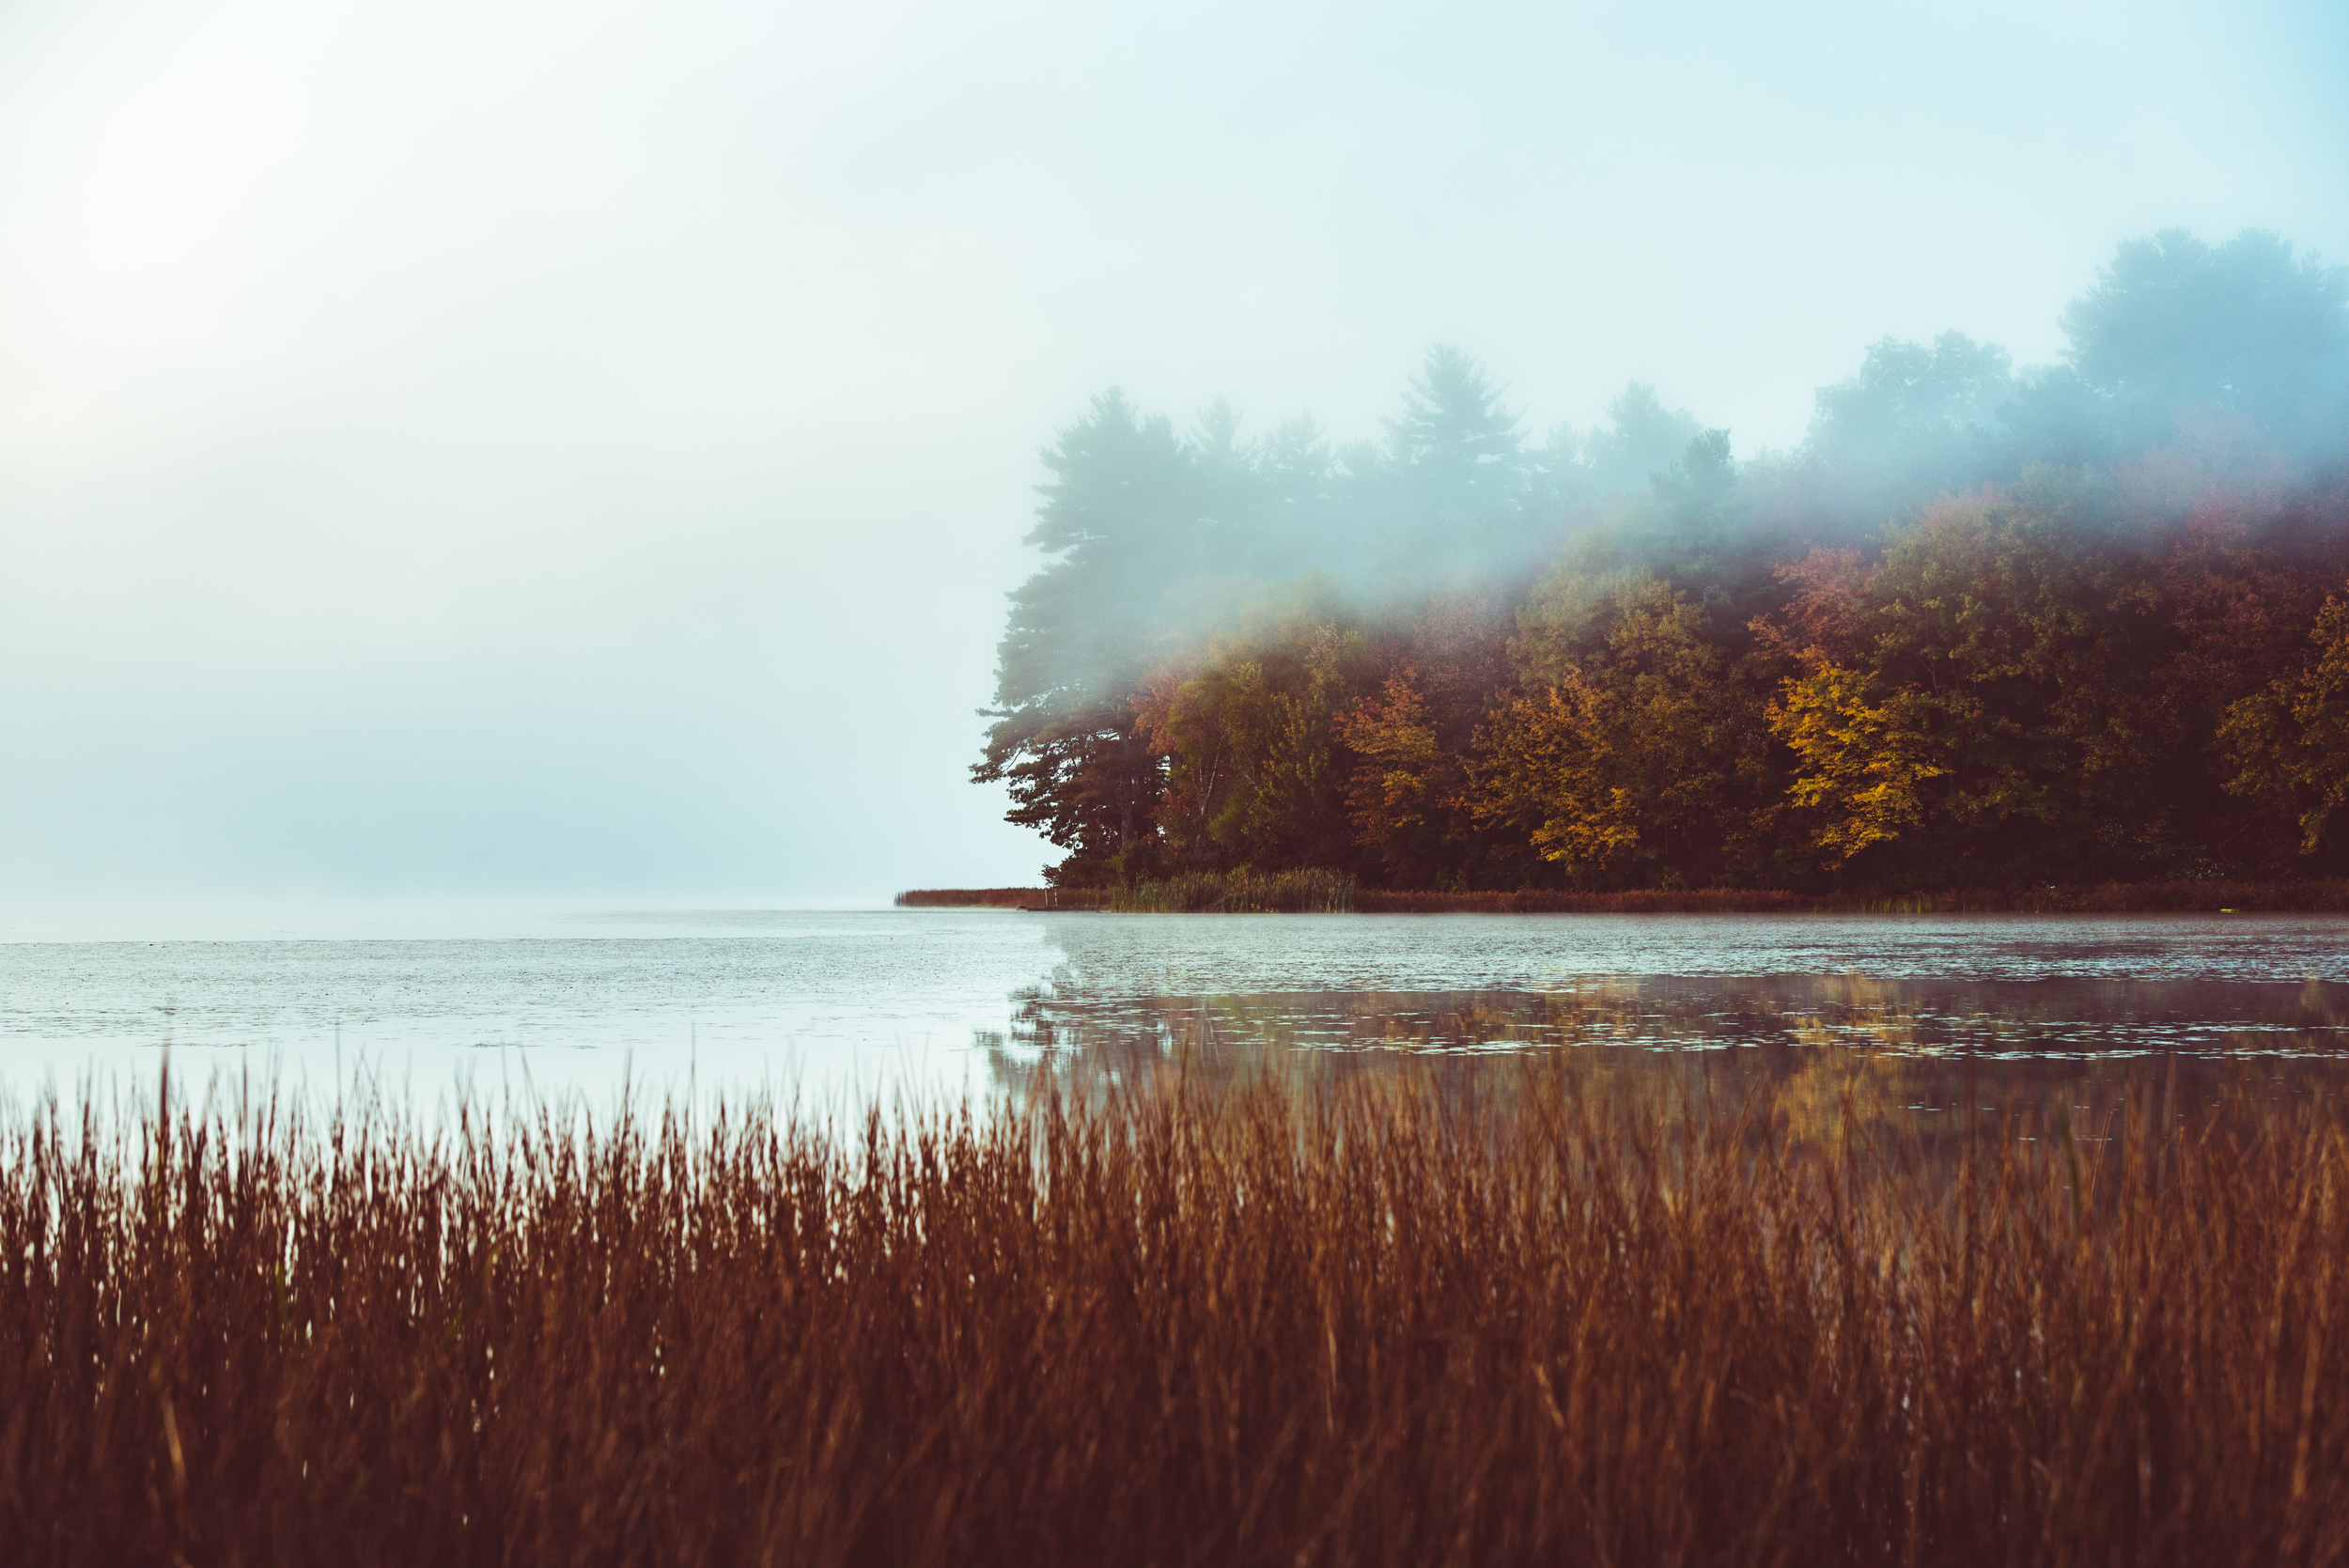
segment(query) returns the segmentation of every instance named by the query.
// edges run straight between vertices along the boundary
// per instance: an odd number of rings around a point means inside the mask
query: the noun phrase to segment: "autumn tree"
[[[1365,870],[1397,887],[1521,886],[1535,866],[1521,839],[1480,830],[1470,810],[1469,768],[1479,734],[1496,696],[1509,684],[1508,636],[1511,619],[1506,602],[1491,594],[1435,594],[1422,603],[1406,627],[1390,625],[1372,644],[1385,674],[1381,688],[1339,715],[1332,732],[1356,761],[1347,788],[1347,816],[1370,862]]]
[[[1819,818],[1812,841],[1840,864],[1870,846],[1890,843],[1925,820],[1927,803],[1921,786],[1950,773],[1937,760],[1942,752],[1931,698],[1910,688],[1873,692],[1870,674],[1855,668],[1828,663],[1787,681],[1781,696],[1768,710],[1770,729],[1800,758],[1799,769],[1788,789],[1792,800]]]
[[[1467,858],[1464,829],[1470,824],[1469,780],[1465,756],[1444,746],[1416,670],[1407,663],[1390,673],[1379,691],[1335,716],[1331,734],[1357,760],[1346,787],[1347,815],[1358,842],[1377,859],[1389,881],[1399,886],[1437,887],[1451,878],[1465,882],[1461,862]]]
[[[1640,805],[1615,744],[1622,733],[1602,692],[1571,665],[1536,691],[1511,699],[1495,712],[1475,772],[1471,812],[1479,823],[1521,832],[1541,859],[1558,865],[1577,886],[1607,885],[1616,880],[1641,844]]]
[[[1740,679],[1704,608],[1659,579],[1639,578],[1597,587],[1582,581],[1551,584],[1550,606],[1567,624],[1549,623],[1548,639],[1523,638],[1520,671],[1527,690],[1496,712],[1475,777],[1474,814],[1480,822],[1521,827],[1546,860],[1563,866],[1576,881],[1597,885],[1703,883],[1719,878],[1750,811],[1771,793],[1760,691]]]
[[[1876,669],[1876,642],[1869,622],[1873,573],[1856,550],[1821,547],[1773,574],[1789,594],[1779,614],[1752,621],[1760,656],[1768,665],[1787,671],[1767,710],[1768,728],[1797,760],[1786,795],[1794,808],[1785,824],[1838,866],[1868,848],[1891,843],[1926,820],[1925,783],[1945,775],[1929,699],[1913,689],[1888,685]]]

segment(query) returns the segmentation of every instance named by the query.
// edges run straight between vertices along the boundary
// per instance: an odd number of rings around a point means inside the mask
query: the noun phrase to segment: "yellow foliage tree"
[[[1801,769],[1788,791],[1797,804],[1821,810],[1826,819],[1813,832],[1814,843],[1844,862],[1873,845],[1889,842],[1924,819],[1923,784],[1950,771],[1932,760],[1937,747],[1927,726],[1932,699],[1910,689],[1898,689],[1875,705],[1868,702],[1869,676],[1860,671],[1827,662],[1807,675],[1788,680],[1767,715],[1771,731],[1801,757]]]
[[[1457,811],[1466,782],[1458,760],[1442,748],[1429,706],[1421,691],[1416,671],[1407,664],[1391,674],[1377,696],[1365,699],[1332,722],[1333,737],[1364,760],[1353,775],[1347,790],[1348,812],[1361,844],[1381,848],[1417,832],[1440,831],[1447,818]]]
[[[1533,694],[1510,700],[1493,716],[1477,775],[1473,812],[1480,826],[1514,826],[1530,832],[1532,845],[1543,858],[1584,874],[1603,871],[1640,842],[1632,791],[1617,782],[1624,771],[1614,755],[1604,693],[1569,664],[1553,684]]]

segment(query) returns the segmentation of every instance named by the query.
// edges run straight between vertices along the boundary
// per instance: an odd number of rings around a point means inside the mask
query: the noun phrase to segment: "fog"
[[[1431,343],[1459,344],[1493,366],[1531,429],[1597,427],[1628,380],[1732,432],[1740,456],[1802,441],[1820,389],[1852,378],[1870,344],[1962,331],[2030,365],[2061,357],[2060,313],[2122,239],[2178,225],[2217,242],[2248,225],[2349,260],[2349,25],[2327,5],[1975,6],[1912,22],[1877,7],[1341,8],[910,8],[82,2],[0,14],[0,904],[423,897],[849,905],[908,886],[1030,882],[1049,846],[1003,822],[1002,787],[972,785],[1007,592],[1027,578],[1040,451],[1108,386],[1180,418],[1223,396],[1260,431],[1307,411],[1338,442],[1378,436]]]

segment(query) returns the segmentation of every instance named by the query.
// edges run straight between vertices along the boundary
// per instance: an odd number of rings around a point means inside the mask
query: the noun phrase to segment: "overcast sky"
[[[2333,3],[1392,6],[827,5],[464,0],[15,0],[0,9],[0,901],[406,894],[687,902],[876,903],[901,886],[1032,882],[1049,846],[1001,823],[1001,793],[969,784],[1005,591],[1022,577],[1038,450],[1105,385],[1180,418],[1222,393],[1261,427],[1308,410],[1342,438],[1374,433],[1429,343],[1454,342],[1488,360],[1533,427],[1589,422],[1627,377],[1650,380],[1750,451],[1799,439],[1816,386],[1849,374],[1869,340],[1958,328],[2043,362],[2061,349],[2055,316],[2123,238],[2182,224],[2214,240],[2257,225],[2349,261],[2349,9]]]

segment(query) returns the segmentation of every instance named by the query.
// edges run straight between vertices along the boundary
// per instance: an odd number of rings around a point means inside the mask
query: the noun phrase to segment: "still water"
[[[985,1093],[1044,1068],[1120,1079],[1175,1072],[1232,1076],[1269,1065],[1315,1075],[1548,1058],[1729,1083],[1861,1072],[1875,1092],[1924,1115],[1965,1096],[2026,1090],[2100,1098],[2156,1069],[2194,1090],[2251,1081],[2296,1096],[2349,1084],[2349,921],[2301,917],[1465,916],[1154,916],[891,909],[866,912],[623,912],[526,917],[465,934],[247,931],[210,940],[48,939],[20,931],[0,943],[0,1094],[118,1092],[152,1081],[167,1048],[179,1080],[257,1078],[318,1093],[363,1083],[427,1103],[460,1094],[786,1094],[826,1104]]]

